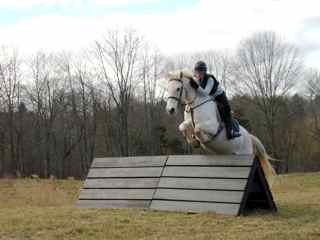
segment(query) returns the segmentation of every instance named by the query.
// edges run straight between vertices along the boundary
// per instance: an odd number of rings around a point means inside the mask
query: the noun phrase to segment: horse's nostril
[[[174,107],[173,109],[172,107],[169,111],[170,114],[173,114],[175,111]]]

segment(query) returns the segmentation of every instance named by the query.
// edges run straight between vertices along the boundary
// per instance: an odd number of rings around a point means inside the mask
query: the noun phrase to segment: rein
[[[194,114],[194,110],[198,108],[208,102],[213,101],[214,101],[213,99],[209,99],[205,101],[193,107],[192,108],[191,104],[187,104],[188,109],[184,110],[188,113],[190,113],[191,117],[191,121],[192,121],[193,128],[195,128]],[[215,134],[211,134],[211,141],[213,141],[222,131],[224,127],[223,127],[220,116],[216,111],[218,122],[219,122],[219,126],[217,132]]]
[[[213,101],[214,101],[214,100],[210,98],[201,103],[197,105],[192,107],[192,103],[195,101],[191,101],[193,102],[187,104],[188,107],[189,105],[189,109],[192,109],[193,110],[203,105],[208,102]]]
[[[193,103],[195,99],[190,103],[187,104],[187,110],[186,108],[185,112],[190,113],[191,117],[191,121],[192,121],[193,128],[195,128],[194,114],[194,110],[211,101],[215,101],[211,98],[208,99],[194,106],[192,106]],[[223,126],[221,118],[217,111],[216,111],[218,122],[219,122],[219,126],[217,132],[214,134],[212,135],[211,133],[211,141],[213,141],[222,131],[224,127]]]

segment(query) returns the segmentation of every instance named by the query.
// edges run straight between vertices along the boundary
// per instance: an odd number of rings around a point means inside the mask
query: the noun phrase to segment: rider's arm
[[[211,77],[209,77],[206,85],[205,88],[203,88],[200,86],[198,87],[198,91],[202,94],[206,96],[208,96],[208,95],[214,98],[219,95],[223,93],[224,91],[221,85],[215,78]]]
[[[216,79],[213,75],[211,76],[210,76],[207,82],[207,84],[204,90],[207,93],[215,99],[218,96],[224,93],[224,90],[220,83],[216,80]]]
[[[211,95],[212,93],[213,88],[215,84],[214,80],[210,77],[209,77],[207,81],[206,85],[203,89],[200,85],[199,88],[199,90],[206,94],[207,95]]]
[[[203,95],[206,96],[210,95],[211,96],[214,98],[219,95],[223,93],[224,91],[220,83],[215,79],[211,77],[209,77],[206,85],[203,89],[200,85],[200,84],[193,80],[194,81],[190,81],[190,85],[199,92]]]
[[[218,84],[215,89],[212,90],[216,90],[212,92],[211,95],[215,98],[220,95],[224,93],[225,92],[220,83],[218,81],[217,84]]]
[[[191,87],[198,91],[198,92],[204,96],[208,96],[208,94],[200,85],[196,80],[192,79],[191,78],[190,83]]]

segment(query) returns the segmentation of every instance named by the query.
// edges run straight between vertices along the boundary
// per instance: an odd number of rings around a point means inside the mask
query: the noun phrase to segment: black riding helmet
[[[199,61],[195,64],[194,71],[203,72],[207,72],[207,64],[203,61]]]

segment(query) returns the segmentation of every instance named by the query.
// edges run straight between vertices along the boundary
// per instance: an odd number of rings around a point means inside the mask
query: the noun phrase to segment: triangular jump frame
[[[239,210],[238,215],[247,215],[253,211],[258,210],[266,210],[276,212],[277,208],[264,173],[260,162],[258,157],[256,156],[254,160],[253,164],[248,180],[243,197]]]
[[[260,163],[259,158],[252,155],[171,155],[169,156],[146,156],[111,158],[96,158],[93,162],[83,187],[80,192],[79,199],[77,203],[77,207],[102,208],[148,208],[167,211],[202,212],[215,212],[220,214],[237,215],[246,215],[256,210],[264,209],[274,213],[277,209]]]

